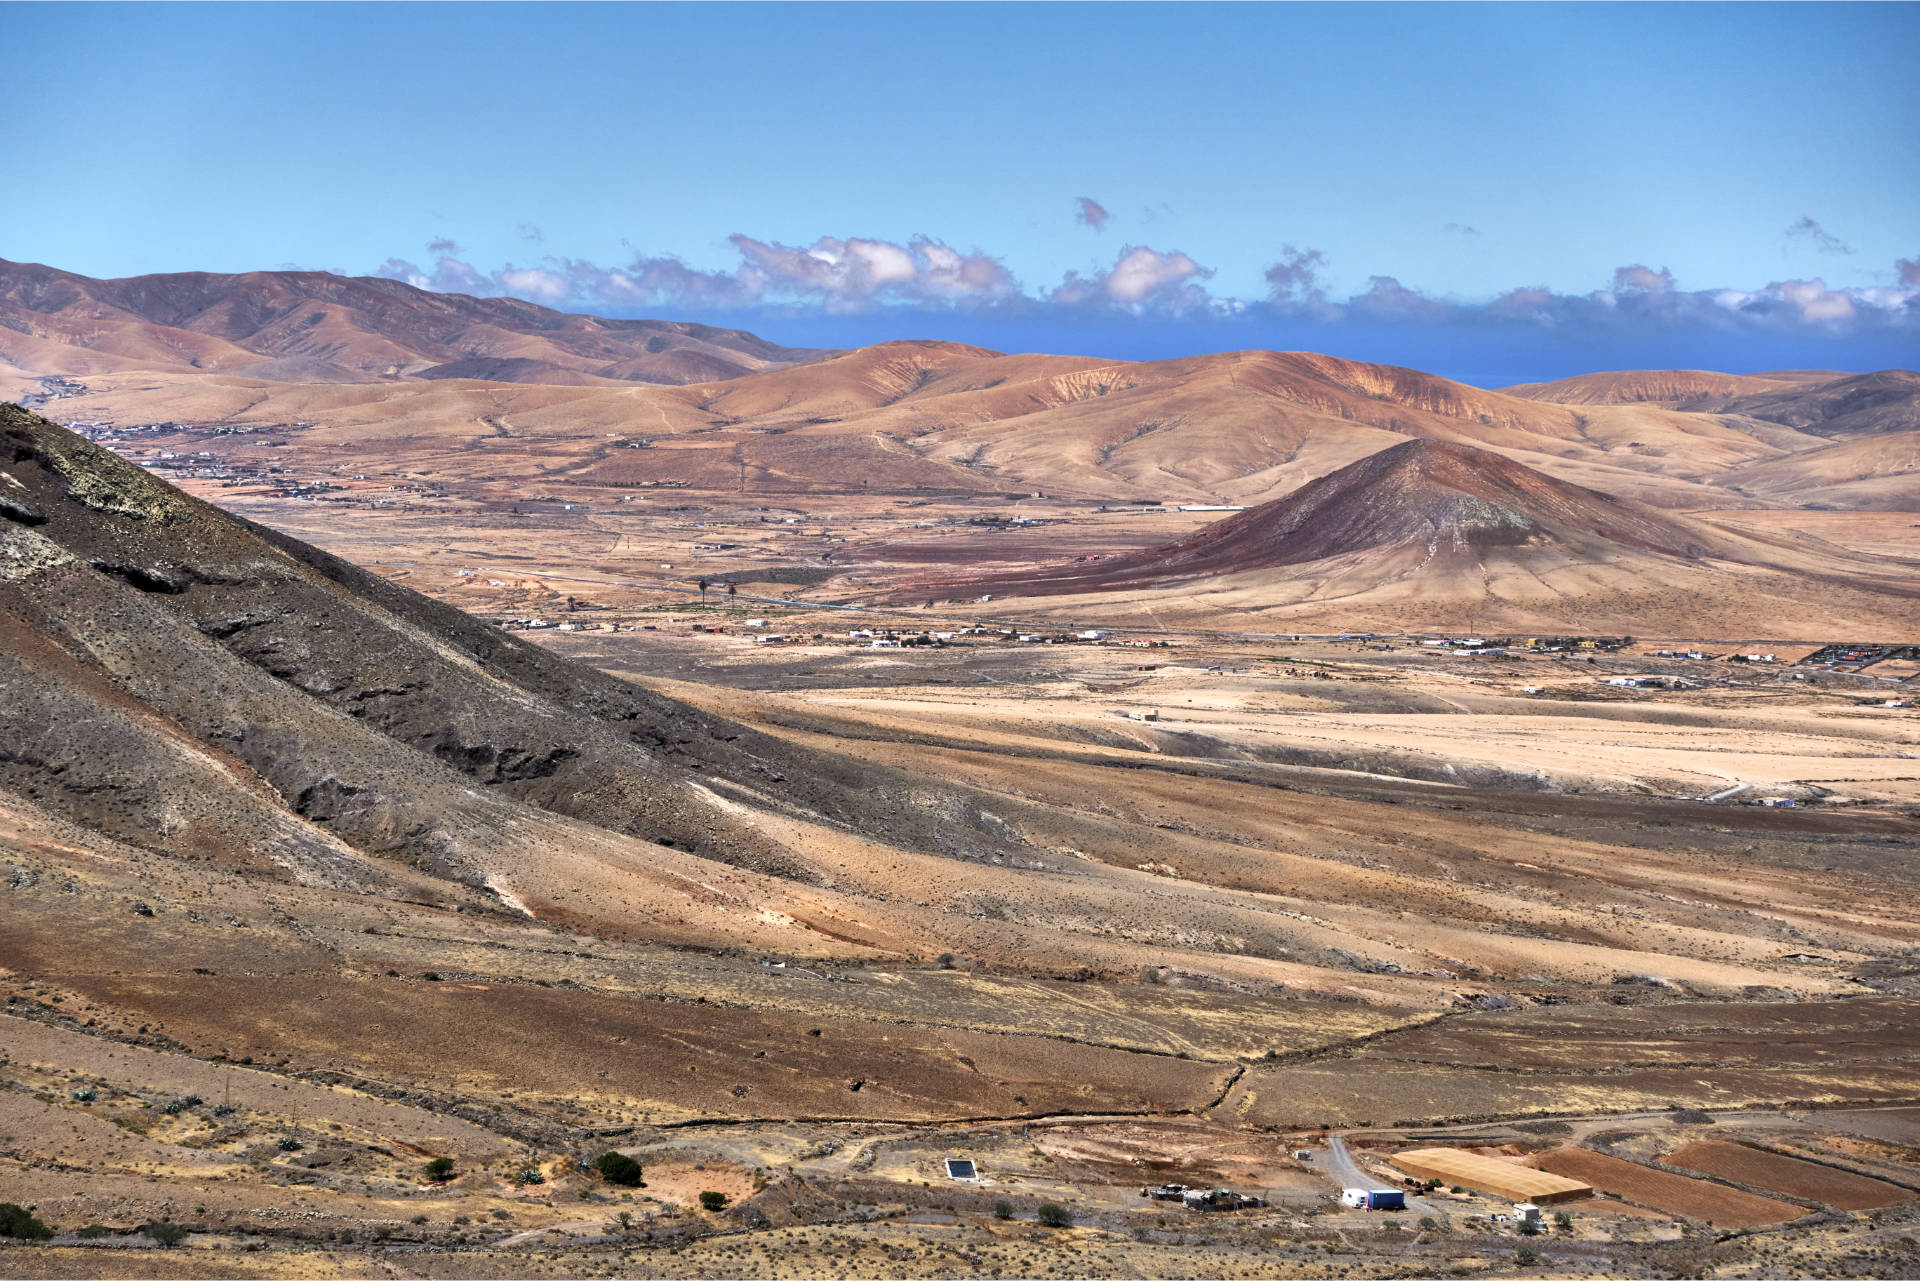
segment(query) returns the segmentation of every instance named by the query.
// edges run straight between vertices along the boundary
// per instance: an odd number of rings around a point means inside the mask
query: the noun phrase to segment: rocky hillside
[[[548,653],[310,547],[217,510],[16,406],[0,407],[0,785],[100,834],[185,857],[254,868],[303,882],[397,890],[426,878],[435,892],[516,905],[552,872],[554,844],[618,844],[623,859],[669,850],[808,881],[751,815],[764,809],[960,857],[983,857],[1000,847],[997,838],[964,820],[971,808],[904,804],[904,779],[792,747]]]

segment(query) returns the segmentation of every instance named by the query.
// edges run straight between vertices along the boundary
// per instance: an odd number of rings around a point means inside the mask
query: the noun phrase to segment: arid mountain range
[[[1234,352],[1154,362],[1001,353],[945,342],[900,342],[838,354],[783,349],[749,335],[682,324],[563,315],[523,302],[428,293],[397,282],[309,273],[191,274],[96,282],[46,267],[0,265],[0,395],[33,398],[48,375],[79,380],[55,417],[129,425],[158,421],[288,432],[294,447],[352,450],[403,468],[478,447],[503,479],[615,485],[683,481],[695,488],[926,493],[1042,492],[1123,501],[1259,503],[1407,438],[1461,441],[1601,492],[1675,509],[1824,505],[1846,509],[1920,510],[1920,376],[1903,370],[1861,375],[1801,371],[1739,376],[1688,371],[1611,372],[1492,392],[1412,370],[1304,353]]]
[[[1069,550],[1096,559],[1111,609],[1279,629],[1459,625],[1468,616],[1515,627],[1739,635],[1753,616],[1792,620],[1792,635],[1902,636],[1915,625],[1911,559],[1861,527],[1839,546],[1784,518],[1805,511],[1920,511],[1920,376],[1910,372],[1726,374],[1686,371],[1607,372],[1498,392],[1415,371],[1307,353],[1234,352],[1149,363],[1009,353],[922,340],[827,354],[777,348],[749,335],[660,322],[571,317],[516,301],[431,294],[396,282],[303,273],[157,276],[102,282],[17,264],[0,270],[0,391],[152,460],[195,458],[209,473],[277,475],[365,487],[442,491],[507,505],[529,495],[582,500],[665,491],[720,501],[978,503],[1243,507],[1324,501],[1303,487],[1413,441],[1443,447],[1417,456],[1454,459],[1455,496],[1512,483],[1544,502],[1554,482],[1669,516],[1687,537],[1645,544],[1565,535],[1495,546],[1451,522],[1431,467],[1348,505],[1408,504],[1402,516],[1472,555],[1434,558],[1413,542],[1383,538],[1315,557],[1298,541],[1276,561],[1221,574],[1228,561],[1183,550],[1118,594],[1130,571],[1110,559],[1179,544],[1175,537]],[[854,546],[808,567],[884,570],[890,556],[915,565],[894,586],[942,591],[944,562],[1010,596],[1034,573],[1054,596],[1086,565],[1041,543]],[[1172,566],[1192,564],[1205,598],[1186,592]],[[697,362],[725,349],[725,367]]]
[[[195,272],[97,280],[43,266],[0,260],[0,361],[27,370],[76,374],[193,370],[293,382],[369,382],[390,378],[457,379],[577,384],[633,381],[676,384],[731,377],[817,358],[824,353],[784,349],[744,332],[676,322],[611,320],[562,313],[519,300],[430,293],[390,279],[287,270],[225,275]]]

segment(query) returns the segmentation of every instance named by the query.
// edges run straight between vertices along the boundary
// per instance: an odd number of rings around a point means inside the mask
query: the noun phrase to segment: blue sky
[[[1920,5],[1879,5],[268,5],[0,5],[12,52],[0,161],[33,195],[0,211],[0,255],[98,275],[297,266],[397,275],[432,287],[517,294],[570,309],[722,320],[798,345],[946,335],[995,346],[1150,356],[1249,346],[1313,347],[1492,381],[1633,364],[1920,365]]]

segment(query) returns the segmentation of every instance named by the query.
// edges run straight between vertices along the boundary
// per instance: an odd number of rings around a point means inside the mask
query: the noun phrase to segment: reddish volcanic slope
[[[1724,541],[1675,517],[1552,478],[1498,454],[1451,442],[1414,439],[1375,454],[1307,484],[1285,496],[1208,526],[1187,540],[1160,549],[978,583],[1023,595],[1121,590],[1312,562],[1387,547],[1423,547],[1429,561],[1466,562],[1493,548],[1549,548],[1594,559],[1649,554],[1689,559],[1730,554]]]

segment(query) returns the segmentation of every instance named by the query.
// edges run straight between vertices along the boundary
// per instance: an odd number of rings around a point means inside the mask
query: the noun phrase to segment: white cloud
[[[509,293],[551,305],[566,301],[572,292],[566,276],[541,268],[516,269],[509,267],[498,273],[498,279]]]
[[[1265,273],[1267,296],[1254,302],[1211,294],[1212,269],[1185,252],[1129,244],[1119,250],[1110,268],[1066,273],[1056,288],[1024,291],[1002,260],[978,250],[964,251],[925,236],[902,242],[860,237],[823,237],[799,246],[739,234],[730,238],[739,260],[729,270],[699,270],[671,256],[639,256],[623,266],[606,267],[584,260],[548,258],[537,265],[483,271],[448,253],[424,269],[403,258],[388,259],[376,274],[437,292],[516,296],[550,306],[595,309],[718,312],[765,306],[810,307],[841,315],[891,307],[997,309],[1020,313],[1048,307],[1141,316],[1211,318],[1266,312],[1331,324],[1349,320],[1401,325],[1522,326],[1567,332],[1703,331],[1842,332],[1878,328],[1920,329],[1920,258],[1893,264],[1898,284],[1834,289],[1818,278],[1777,281],[1758,288],[1679,289],[1671,270],[1632,263],[1617,268],[1604,286],[1583,294],[1562,294],[1538,285],[1511,289],[1484,303],[1437,298],[1388,274],[1370,276],[1366,290],[1339,302],[1327,296],[1324,253],[1285,244]]]
[[[1112,268],[1085,277],[1076,272],[1067,273],[1060,286],[1044,295],[1044,301],[1077,308],[1113,308],[1137,314],[1188,314],[1232,309],[1224,301],[1213,298],[1201,282],[1215,274],[1182,251],[1158,251],[1149,247],[1128,245],[1121,249]]]
[[[1669,269],[1663,268],[1657,272],[1641,264],[1632,264],[1615,269],[1611,292],[1618,294],[1634,291],[1652,293],[1664,293],[1673,291],[1674,279]]]
[[[1847,294],[1829,290],[1822,279],[1784,281],[1770,286],[1786,302],[1799,309],[1801,318],[1809,323],[1819,324],[1850,320],[1856,315],[1853,301]]]

